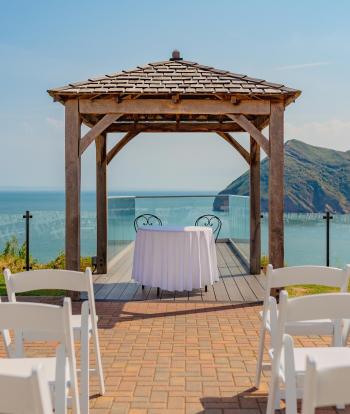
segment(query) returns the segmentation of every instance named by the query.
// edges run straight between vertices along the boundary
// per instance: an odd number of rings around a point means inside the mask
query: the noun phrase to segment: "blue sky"
[[[350,149],[350,27],[349,23],[350,1],[236,1],[232,0],[142,1],[21,1],[1,2],[0,25],[0,83],[1,87],[0,116],[1,188],[64,188],[64,106],[53,102],[45,91],[50,88],[155,61],[168,59],[173,49],[178,48],[185,59],[284,84],[303,90],[302,97],[286,111],[286,139],[297,138],[313,144],[344,150]],[[245,170],[244,162],[224,141],[211,134],[145,134],[139,136],[115,158],[109,169],[109,190],[219,191]],[[82,168],[83,189],[93,189],[95,184],[94,147],[90,147],[84,156]],[[243,135],[237,137],[243,145],[247,145],[249,139]],[[109,145],[113,145],[120,137],[116,135],[109,138]]]

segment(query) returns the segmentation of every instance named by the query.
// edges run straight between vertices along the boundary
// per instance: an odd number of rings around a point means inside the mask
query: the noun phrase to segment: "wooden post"
[[[284,206],[284,104],[281,102],[271,104],[271,111],[269,127],[270,158],[269,163],[269,261],[275,268],[284,267],[284,222],[283,218]]]
[[[65,104],[65,185],[66,207],[66,220],[65,249],[66,269],[73,270],[80,270],[80,198],[81,176],[81,164],[79,150],[81,127],[81,121],[79,113],[79,104],[78,99],[68,99]]]
[[[96,141],[96,204],[97,226],[97,273],[107,273],[107,138],[106,134],[97,136]]]
[[[260,274],[261,268],[261,226],[260,197],[260,148],[254,138],[250,136],[250,274]]]

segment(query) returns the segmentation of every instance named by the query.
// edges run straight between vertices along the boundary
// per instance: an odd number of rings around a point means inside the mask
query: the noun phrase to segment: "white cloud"
[[[62,120],[58,120],[54,118],[50,117],[48,117],[47,116],[46,121],[48,124],[56,129],[62,130],[64,127],[64,122]]]
[[[285,135],[286,139],[298,139],[317,146],[321,146],[344,151],[350,150],[350,121],[333,118],[322,122],[310,122],[298,124],[286,123],[285,128]]]
[[[331,62],[321,61],[322,62],[314,62],[298,64],[276,67],[275,70],[286,70],[301,69],[313,67],[327,66],[331,64]]]

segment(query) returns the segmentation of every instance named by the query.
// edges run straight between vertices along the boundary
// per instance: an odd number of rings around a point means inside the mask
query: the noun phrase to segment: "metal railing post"
[[[332,217],[329,211],[327,211],[325,216],[322,218],[326,220],[326,266],[330,267],[330,220],[333,219],[333,215]]]
[[[23,268],[27,271],[28,271],[33,268],[30,265],[30,222],[29,220],[34,216],[30,215],[30,212],[28,211],[27,210],[24,216],[23,214],[23,218],[26,220],[25,227],[26,238],[25,242],[26,248],[26,266]]]

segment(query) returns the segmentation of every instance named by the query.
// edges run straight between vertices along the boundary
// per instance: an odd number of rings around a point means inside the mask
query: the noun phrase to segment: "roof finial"
[[[175,49],[174,51],[173,49],[172,56],[169,60],[172,61],[176,61],[183,60],[180,55],[180,54],[179,50]]]

